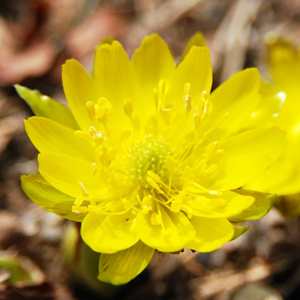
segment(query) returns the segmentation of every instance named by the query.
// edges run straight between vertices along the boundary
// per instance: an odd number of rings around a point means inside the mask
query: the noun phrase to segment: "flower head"
[[[177,252],[185,247],[202,252],[212,251],[232,239],[235,231],[230,218],[234,218],[253,205],[257,194],[235,189],[243,186],[261,174],[281,153],[285,144],[283,132],[272,127],[241,131],[244,123],[259,102],[260,75],[256,69],[248,69],[234,76],[210,95],[212,76],[209,52],[205,47],[194,46],[185,51],[186,55],[177,67],[165,42],[158,35],[154,34],[145,38],[130,61],[120,43],[115,41],[110,45],[106,44],[98,47],[92,76],[75,60],[68,60],[63,68],[63,84],[71,115],[76,120],[68,125],[65,118],[33,117],[25,122],[27,133],[39,152],[39,175],[32,177],[23,177],[23,188],[31,199],[47,209],[71,219],[82,220],[81,234],[83,239],[94,251],[114,255],[142,247],[147,263],[156,249],[163,252]],[[57,200],[53,201],[53,192]]]

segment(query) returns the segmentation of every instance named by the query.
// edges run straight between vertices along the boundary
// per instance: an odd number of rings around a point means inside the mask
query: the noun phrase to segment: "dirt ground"
[[[264,37],[272,32],[300,43],[300,0],[266,0],[117,0],[62,0],[13,0],[0,2],[0,221],[0,300],[83,300],[106,299],[106,292],[116,293],[109,299],[136,300],[141,299],[150,300],[248,300],[300,300],[300,220],[284,218],[275,208],[263,219],[250,223],[251,229],[240,238],[211,253],[193,253],[187,250],[180,254],[168,254],[156,253],[148,268],[129,284],[117,289],[105,286],[101,293],[94,291],[100,288],[92,282],[93,289],[88,288],[84,277],[84,267],[72,267],[64,262],[62,246],[67,231],[77,229],[61,218],[45,211],[33,203],[25,196],[20,187],[20,175],[37,172],[37,152],[25,134],[23,120],[32,115],[31,110],[17,95],[12,85],[18,83],[37,90],[65,104],[61,81],[61,65],[69,58],[76,58],[90,71],[92,67],[94,47],[106,37],[112,37],[122,42],[130,57],[145,35],[157,32],[167,41],[174,56],[178,59],[188,39],[197,31],[203,31],[211,52],[215,87],[236,72],[246,67],[258,67],[262,74],[266,76]],[[6,257],[17,262],[34,275],[35,280],[30,284],[8,284],[9,275],[1,266],[1,261]]]

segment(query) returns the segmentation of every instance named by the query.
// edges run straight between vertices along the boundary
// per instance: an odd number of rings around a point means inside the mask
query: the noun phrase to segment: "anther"
[[[147,181],[150,185],[152,187],[156,190],[161,194],[165,194],[164,193],[160,188],[159,185],[150,177],[148,175],[146,179]]]
[[[95,106],[94,102],[90,101],[89,101],[87,102],[86,103],[86,108],[89,116],[92,121],[95,115]]]
[[[157,225],[161,224],[162,220],[160,215],[157,213],[152,213],[151,218],[150,216],[150,221],[152,225]]]
[[[202,116],[203,118],[210,115],[211,112],[213,108],[213,105],[211,101],[206,100],[204,103],[203,115]]]
[[[203,173],[207,175],[212,175],[210,174],[214,173],[218,166],[217,164],[213,164],[209,166]]]
[[[123,108],[126,115],[130,118],[132,117],[133,108],[132,105],[132,100],[130,99],[126,99],[123,104]]]
[[[91,140],[92,138],[92,137],[88,132],[80,130],[76,130],[74,133],[74,135],[80,138],[87,140]]]
[[[127,139],[131,135],[131,131],[128,129],[126,129],[122,131],[120,135],[120,138],[121,142]]]
[[[205,152],[209,155],[216,151],[219,146],[218,142],[217,141],[213,141],[215,142],[210,142],[212,143],[208,144],[205,150]]]
[[[113,147],[111,147],[111,149],[110,147],[106,156],[106,160],[109,162],[113,160],[115,157],[118,151],[118,149]]]

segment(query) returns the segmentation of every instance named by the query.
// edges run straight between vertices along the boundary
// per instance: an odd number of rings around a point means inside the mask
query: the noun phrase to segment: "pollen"
[[[134,181],[141,186],[147,188],[149,185],[149,177],[147,172],[150,171],[158,175],[163,182],[167,182],[169,178],[169,171],[167,165],[167,157],[171,157],[174,151],[170,148],[170,144],[161,138],[157,138],[152,135],[148,135],[142,139],[138,140],[133,148],[132,147],[126,159],[126,173],[131,177],[132,181]]]

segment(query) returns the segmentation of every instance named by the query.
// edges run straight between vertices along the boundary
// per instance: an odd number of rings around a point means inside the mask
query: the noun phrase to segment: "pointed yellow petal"
[[[31,90],[23,86],[17,84],[14,86],[16,90],[21,98],[25,100],[32,110],[36,116],[39,116],[47,118],[74,129],[79,129],[79,128],[69,108],[58,102],[53,100],[49,97],[41,94],[38,90]]]
[[[62,154],[75,157],[86,160],[90,161],[94,161],[94,150],[91,144],[87,141],[83,140],[78,137],[74,135],[74,130],[67,127],[49,119],[41,117],[33,117],[24,121],[26,131],[33,144],[37,148],[39,152],[44,153],[51,153]]]
[[[173,213],[160,206],[162,218],[162,225],[153,225],[150,220],[151,216],[150,213],[146,215],[139,212],[137,220],[139,222],[137,227],[140,239],[147,245],[152,248],[154,248],[162,252],[174,252],[179,251],[185,247],[187,243],[193,238],[195,234],[195,230],[186,216],[182,212],[177,213]]]
[[[299,152],[295,155],[289,155],[289,151],[286,149],[285,153],[275,162],[262,174],[249,183],[244,187],[247,189],[254,190],[262,192],[275,193],[279,195],[290,195],[298,193],[300,189],[300,174],[298,171],[300,168],[300,161]],[[293,143],[292,145],[288,144],[287,148],[291,146],[294,147]],[[293,152],[298,149],[298,148],[292,150]]]
[[[220,148],[224,150],[227,157],[228,157],[250,153],[255,153],[269,156],[273,162],[281,155],[286,145],[285,132],[274,127],[265,128],[250,130],[240,134],[234,136],[220,143]]]
[[[151,259],[153,255],[155,250],[147,246],[140,241],[128,249],[120,251],[116,253],[112,254],[101,254],[100,258],[99,267],[99,274],[98,279],[102,281],[116,285],[119,285],[127,283],[141,273],[147,266]]]
[[[180,59],[180,62],[183,61],[186,56],[192,47],[195,46],[205,47],[206,45],[205,39],[204,35],[200,32],[196,32],[189,40],[184,50]]]
[[[286,94],[282,91],[270,84],[262,82],[261,89],[260,88],[261,99],[259,103],[255,109],[251,114],[248,120],[243,124],[243,128],[247,129],[256,128],[261,128],[269,126],[274,126],[277,122],[277,120],[281,114],[281,111],[286,99]]]
[[[239,72],[217,88],[211,95],[209,99],[213,103],[213,108],[210,116],[205,120],[202,128],[204,131],[214,129],[211,134],[215,140],[235,133],[240,129],[242,125],[249,117],[260,100],[259,91],[261,79],[257,69],[252,68]]]
[[[40,154],[38,158],[39,164],[39,170],[41,174],[49,183],[62,192],[68,195],[76,198],[81,195],[81,191],[78,186],[78,182],[81,182],[89,194],[101,197],[104,191],[103,192],[104,185],[97,176],[92,176],[92,163],[73,157],[57,154]]]
[[[269,156],[255,153],[247,153],[249,154],[244,154],[232,156],[227,158],[224,163],[216,177],[214,182],[211,183],[210,188],[217,190],[230,190],[238,188],[243,186],[251,181],[257,177],[265,171],[272,161]]]
[[[156,34],[153,34],[143,39],[141,46],[135,52],[132,58],[132,63],[134,70],[137,75],[141,88],[141,92],[140,99],[141,105],[137,106],[138,109],[142,109],[141,113],[147,117],[156,112],[154,98],[154,89],[157,89],[161,79],[169,79],[173,76],[175,69],[175,62],[166,43],[162,40],[160,36]],[[140,113],[139,110],[136,112]]]
[[[133,103],[133,110],[136,106],[138,107],[143,104],[143,99],[137,99],[137,80],[131,64],[125,51],[120,43],[114,40],[111,45],[107,44],[101,45],[98,49],[95,57],[94,76],[98,92],[101,97],[105,97],[112,105],[114,114],[118,123],[124,128],[130,128],[129,118],[125,114],[123,110],[123,104],[126,99],[131,99]]]
[[[212,219],[197,217],[193,217],[190,221],[194,227],[196,231],[196,235],[194,239],[186,245],[188,248],[201,252],[209,252],[219,248],[224,244],[232,239],[234,232],[233,228],[230,222],[226,219]]]
[[[90,212],[84,219],[82,223],[81,232],[82,237],[86,244],[90,246],[94,251],[102,253],[112,253],[129,248],[135,244],[136,244],[139,239],[138,237],[136,225],[136,215],[135,211],[131,210],[130,211],[121,215],[101,215]]]
[[[77,221],[81,222],[84,218],[85,214],[72,213],[72,207],[74,204],[75,199],[61,192],[56,189],[51,185],[39,174],[30,174],[26,176],[24,174],[21,178],[22,189],[25,193],[30,199],[41,207],[52,213],[54,213],[62,217],[73,221]]]
[[[249,207],[239,214],[229,218],[230,222],[239,223],[243,222],[247,220],[255,220],[261,218],[267,214],[273,206],[276,200],[277,196],[274,194],[269,194],[246,190],[244,189],[236,189],[238,190],[234,190],[234,192],[242,195],[250,196],[255,198],[255,202]]]
[[[227,218],[236,215],[240,213],[249,207],[254,203],[255,199],[254,197],[241,195],[230,191],[225,191],[222,196],[210,195],[208,194],[202,195],[211,201],[203,201],[202,199],[190,201],[182,205],[182,210],[195,216],[207,218]]]
[[[76,60],[72,59],[67,61],[63,67],[62,79],[63,83],[64,92],[73,115],[75,118],[81,129],[85,129],[92,125],[91,121],[88,115],[86,108],[86,101],[92,101],[96,102],[99,98],[96,89],[95,84],[93,80],[83,67]]]
[[[170,83],[169,91],[166,97],[164,104],[167,106],[173,103],[177,104],[177,109],[184,111],[185,103],[183,95],[184,95],[184,85],[189,82],[190,86],[190,93],[194,105],[197,105],[202,93],[205,92],[208,96],[211,90],[212,80],[212,73],[210,57],[209,50],[204,47],[199,47],[193,46],[183,61],[179,65],[176,70],[173,78]]]

